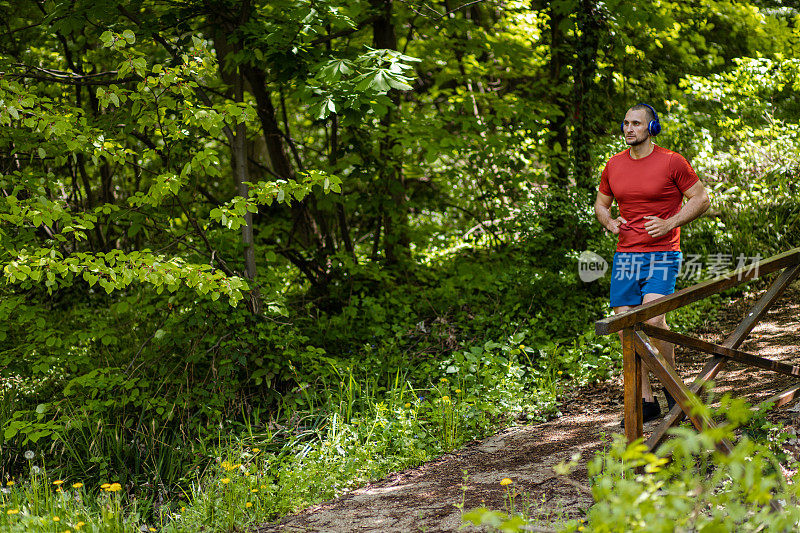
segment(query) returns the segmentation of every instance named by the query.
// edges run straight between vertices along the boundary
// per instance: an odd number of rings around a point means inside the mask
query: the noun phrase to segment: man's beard
[[[640,138],[635,138],[631,141],[630,141],[626,139],[626,143],[630,146],[637,146],[641,144],[646,141],[648,137],[644,136]]]

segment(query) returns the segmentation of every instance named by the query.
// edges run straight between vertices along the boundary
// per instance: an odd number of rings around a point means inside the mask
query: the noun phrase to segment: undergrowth
[[[617,338],[594,335],[593,321],[608,315],[608,278],[585,284],[577,278],[577,253],[546,237],[541,220],[512,229],[520,244],[489,247],[479,240],[445,253],[420,254],[413,269],[379,269],[374,264],[342,266],[323,296],[301,286],[287,292],[284,313],[256,320],[249,313],[181,291],[172,294],[76,292],[45,297],[48,306],[31,306],[23,295],[4,294],[6,320],[0,352],[2,359],[0,459],[0,528],[11,531],[124,530],[141,527],[169,531],[228,531],[266,522],[395,471],[417,465],[520,420],[539,421],[558,415],[558,402],[566,389],[603,381],[618,372],[621,364]],[[684,234],[685,251],[707,259],[718,251],[765,256],[790,244],[794,226],[763,248],[715,217],[695,221]],[[670,313],[671,328],[687,333],[708,324],[740,287]],[[614,237],[595,232],[584,209],[576,234],[590,235],[585,248],[610,255]],[[731,215],[737,224],[782,215],[777,207],[768,214],[741,204]],[[786,201],[785,215],[795,224],[794,203]]]

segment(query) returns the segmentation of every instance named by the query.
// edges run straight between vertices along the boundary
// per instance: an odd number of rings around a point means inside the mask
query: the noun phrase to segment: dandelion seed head
[[[30,460],[34,458],[35,457],[35,453],[31,450],[26,450],[23,455],[26,460]]]

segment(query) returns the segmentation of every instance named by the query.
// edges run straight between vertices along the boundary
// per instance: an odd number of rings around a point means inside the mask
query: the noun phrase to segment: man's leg
[[[651,385],[649,379],[649,372],[643,365],[641,370],[642,380],[642,397],[644,401],[653,402],[654,398]],[[619,314],[630,310],[633,306],[619,306],[613,308],[615,314]],[[622,341],[622,331],[618,331],[621,343]]]
[[[652,338],[651,341],[653,345],[657,348],[659,352],[673,368],[675,368],[674,351],[674,344],[658,339]],[[666,329],[669,329],[665,317],[665,313],[647,320],[648,324]],[[663,296],[664,295],[649,293],[644,295],[643,302],[644,303],[654,300]]]
[[[626,253],[616,252],[612,267],[612,277],[610,287],[610,302],[615,314],[623,313],[641,304],[643,296],[641,289],[641,279],[648,274],[642,271],[648,264],[648,260],[640,253]],[[655,400],[650,383],[647,370],[642,366],[642,399],[650,405],[649,409],[653,408],[652,404]],[[619,335],[622,342],[622,334],[620,330]]]

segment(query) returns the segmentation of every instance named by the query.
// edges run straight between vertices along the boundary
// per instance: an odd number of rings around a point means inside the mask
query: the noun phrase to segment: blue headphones
[[[662,130],[658,116],[658,115],[654,108],[648,104],[644,103],[637,104],[638,105],[642,105],[648,108],[652,111],[654,117],[655,118],[648,123],[648,131],[651,136],[657,136]],[[622,133],[624,133],[624,120],[620,125]]]

